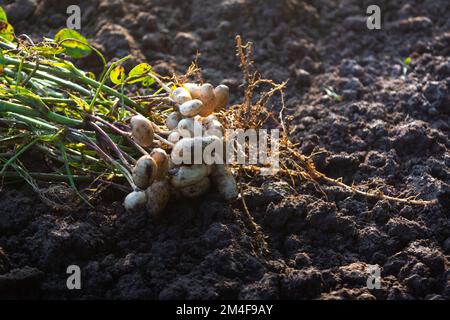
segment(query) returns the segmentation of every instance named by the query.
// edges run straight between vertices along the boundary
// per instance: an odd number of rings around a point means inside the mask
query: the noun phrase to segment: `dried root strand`
[[[305,156],[295,149],[296,145],[292,143],[288,136],[288,130],[283,118],[283,112],[285,108],[284,101],[284,90],[286,83],[277,84],[270,80],[262,79],[258,73],[254,70],[251,55],[251,51],[252,43],[242,44],[241,36],[237,35],[236,40],[237,55],[239,58],[241,67],[246,87],[242,103],[233,106],[228,110],[221,114],[220,117],[226,119],[225,122],[229,127],[245,129],[250,128],[260,128],[270,120],[281,128],[282,134],[280,141],[280,168],[278,172],[280,176],[286,177],[292,185],[295,185],[295,180],[300,179],[314,182],[320,190],[326,196],[325,192],[320,189],[319,183],[325,183],[339,187],[352,194],[372,199],[385,200],[400,203],[425,206],[437,204],[437,199],[429,200],[418,200],[416,196],[410,197],[398,197],[386,195],[382,191],[378,189],[374,191],[365,191],[354,185],[347,185],[340,179],[334,179],[320,172],[316,169],[311,157]],[[266,107],[268,101],[272,98],[275,93],[281,94],[281,110],[277,118]],[[251,173],[250,178],[261,171],[262,167],[251,165],[249,166],[236,166],[235,169],[242,171],[246,173]],[[262,85],[266,85],[270,86],[270,90],[260,93],[258,99],[254,99],[256,93],[256,89]]]

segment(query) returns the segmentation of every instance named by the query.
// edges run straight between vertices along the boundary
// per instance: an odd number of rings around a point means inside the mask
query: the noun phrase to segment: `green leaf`
[[[6,13],[0,5],[0,21],[8,22],[7,16]]]
[[[123,66],[119,65],[112,70],[110,74],[110,79],[113,84],[119,85],[123,83],[125,78],[125,69]]]
[[[411,57],[408,57],[404,59],[403,64],[406,65],[410,64],[411,62]]]
[[[55,42],[61,45],[65,50],[66,55],[73,58],[80,58],[88,56],[92,51],[88,41],[81,35],[76,31],[72,29],[64,28],[58,32],[55,36]]]
[[[136,66],[129,72],[128,77],[129,79],[133,79],[127,82],[131,84],[134,83],[139,82],[145,79],[144,76],[145,75],[149,72],[150,72],[152,68],[149,64],[145,63],[141,63]]]
[[[43,46],[37,46],[29,48],[33,51],[35,51],[44,55],[56,55],[61,53],[65,51],[66,50],[62,47],[58,46],[59,47]]]
[[[0,19],[0,37],[5,39],[8,41],[13,41],[14,39],[14,29],[12,26],[12,25],[5,21],[1,21]]]
[[[146,87],[150,87],[155,81],[153,78],[148,76],[149,77],[144,77],[146,78],[142,81],[142,85]]]

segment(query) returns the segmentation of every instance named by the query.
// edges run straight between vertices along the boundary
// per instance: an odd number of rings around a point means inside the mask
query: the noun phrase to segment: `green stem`
[[[28,74],[24,73],[28,76],[34,72],[34,77],[36,78],[50,81],[62,87],[76,91],[86,96],[90,96],[91,92],[85,88],[75,83],[62,79],[41,71],[36,71],[36,69],[31,70],[27,69],[25,70],[31,72]],[[15,73],[14,71],[7,69],[5,69],[5,73],[9,75],[11,75]]]
[[[11,112],[30,117],[40,117],[43,115],[36,110],[35,110],[26,106],[6,101],[0,100],[0,112]],[[51,121],[62,125],[75,126],[79,126],[83,124],[82,120],[78,120],[69,118],[51,111],[44,115],[44,116]]]
[[[59,129],[58,128],[40,119],[36,118],[34,118],[19,114],[10,112],[5,113],[11,116],[15,119],[19,120],[31,125],[32,126],[37,127],[48,130],[56,131]]]
[[[18,70],[16,78],[16,86],[19,86],[21,81],[21,76],[23,65],[23,63],[25,59],[25,57],[23,57],[20,61],[20,63],[18,67]]]
[[[83,162],[83,160],[88,160],[92,162],[97,164],[101,164],[101,161],[93,157],[88,155],[84,155],[80,152],[69,148],[66,145],[66,151],[71,154],[71,160],[73,160],[77,162]],[[45,145],[41,144],[36,144],[36,148],[54,159],[62,162],[63,161],[60,155],[53,149]]]
[[[61,174],[32,172],[26,173],[32,178],[43,181],[60,182],[64,182],[68,180],[68,175]],[[130,193],[131,189],[125,186],[91,176],[79,175],[72,175],[72,179],[77,182],[90,182],[97,181],[108,184],[121,190]],[[7,171],[3,173],[2,177],[7,178],[5,179],[24,178],[18,172]],[[116,179],[120,179],[120,177],[116,176]]]
[[[34,75],[37,71],[39,66],[39,60],[38,60],[35,67],[32,71],[32,72],[28,74],[28,75],[25,79],[20,85],[24,87],[26,86],[28,82],[32,79]]]
[[[49,66],[40,64],[38,67],[39,70],[55,76],[61,78],[72,81],[77,81],[85,85],[87,85],[97,89],[102,85],[97,81],[86,76],[79,70],[72,65],[70,65],[70,71],[68,71],[56,66]],[[145,112],[138,102],[136,102],[112,88],[103,84],[102,89],[103,91],[112,96],[119,98],[119,99],[123,97],[125,104],[138,110],[141,112]],[[18,66],[20,62],[16,59],[9,57],[0,55],[0,65],[13,65]],[[23,65],[24,69],[33,70],[36,66],[36,64],[31,62],[24,62]]]
[[[131,56],[127,56],[111,64],[101,80],[100,84],[98,87],[94,97],[90,104],[90,108],[89,111],[92,115],[93,113],[93,109],[96,101],[104,85],[107,78],[112,70],[118,65],[131,58]],[[123,98],[123,95],[121,95],[121,98]]]
[[[41,97],[42,101],[46,102],[44,103],[55,104],[61,104],[75,106],[77,105],[75,101],[71,99],[67,98],[63,98],[47,97]],[[101,104],[107,107],[111,107],[112,103],[107,101],[99,101],[96,103]],[[86,100],[87,102],[90,100]]]
[[[67,175],[60,174],[44,173],[36,173],[30,172],[29,175],[33,178],[40,180],[58,182],[62,182],[67,181]],[[77,181],[82,182],[89,182],[93,181],[93,178],[88,176],[74,175],[72,175],[72,178]],[[6,178],[19,178],[22,176],[16,172],[12,172],[6,171],[8,172],[4,172],[2,176]]]
[[[66,170],[69,183],[72,188],[77,194],[89,207],[93,208],[93,207],[85,197],[81,194],[76,186],[75,182],[73,178],[69,163],[64,144],[60,141],[60,148],[61,152],[64,162],[65,168]]]

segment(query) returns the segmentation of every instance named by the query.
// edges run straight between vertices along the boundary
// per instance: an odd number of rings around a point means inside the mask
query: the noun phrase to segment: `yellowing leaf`
[[[76,103],[76,105],[80,107],[85,111],[89,110],[89,104],[84,100],[74,95],[69,93],[70,98]]]
[[[64,28],[58,32],[55,36],[55,42],[61,45],[65,49],[65,53],[69,56],[73,58],[81,58],[89,55],[93,51],[90,47],[89,42],[81,35],[76,31],[72,29]]]
[[[130,84],[142,81],[147,73],[151,71],[152,67],[149,64],[145,63],[141,63],[133,68],[129,73],[128,78],[131,79],[127,82],[130,83]]]
[[[110,79],[113,84],[119,85],[123,83],[125,76],[125,70],[123,66],[119,65],[112,70],[110,74]]]
[[[0,37],[5,39],[8,41],[13,41],[14,39],[14,29],[12,26],[12,25],[5,21],[1,21],[0,19]]]
[[[34,46],[36,47],[31,47],[31,50],[38,52],[44,55],[54,55],[62,53],[65,49],[62,47],[41,46],[40,46]]]

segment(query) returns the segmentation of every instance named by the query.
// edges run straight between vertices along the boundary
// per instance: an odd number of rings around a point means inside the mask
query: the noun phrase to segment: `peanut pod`
[[[186,117],[192,117],[201,113],[204,108],[204,105],[201,100],[195,99],[186,102],[181,105],[180,105],[179,109],[181,114]]]
[[[216,112],[226,107],[227,104],[229,100],[229,90],[228,86],[224,85],[219,85],[214,89],[215,99],[215,110]]]
[[[156,180],[161,180],[167,177],[168,172],[169,168],[169,157],[166,152],[166,151],[160,148],[156,148],[151,151],[150,155],[155,161],[157,165],[157,173],[155,177]]]
[[[210,188],[211,184],[210,180],[208,177],[204,177],[203,179],[198,182],[194,184],[183,187],[180,190],[180,192],[184,197],[189,198],[195,198],[200,196],[208,192]]]
[[[172,99],[177,103],[181,105],[182,104],[190,100],[192,100],[192,97],[190,93],[187,89],[182,87],[177,87],[172,93]]]
[[[132,117],[130,122],[132,134],[133,139],[142,147],[146,147],[150,146],[153,142],[154,134],[153,126],[150,120],[141,115],[136,115]]]
[[[195,184],[199,182],[208,175],[208,170],[207,166],[203,164],[198,164],[200,165],[181,166],[171,170],[171,177],[170,181],[172,186],[176,188],[180,188]]]
[[[157,181],[147,188],[145,192],[147,197],[146,209],[149,215],[155,218],[159,217],[160,213],[164,210],[170,198],[170,187],[169,183],[167,179]]]
[[[145,208],[147,200],[146,192],[142,191],[133,191],[126,196],[124,200],[124,205],[125,209],[129,212],[135,212],[140,210],[141,209]]]
[[[169,130],[173,130],[173,129],[177,128],[179,122],[182,118],[182,116],[179,112],[175,111],[174,111],[167,116],[166,121],[166,125]]]
[[[205,117],[209,115],[214,112],[216,103],[215,104],[216,97],[215,99],[214,87],[210,84],[203,84],[200,88],[200,98],[199,98],[203,103],[203,107],[199,114]]]
[[[146,189],[154,181],[157,174],[158,167],[154,159],[149,155],[145,155],[138,159],[132,171],[132,175],[135,185],[141,189]]]
[[[211,177],[219,193],[225,201],[230,201],[235,200],[239,195],[237,184],[230,170],[226,165],[222,164],[215,164],[211,173]]]

